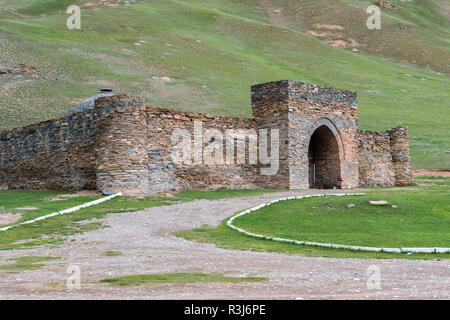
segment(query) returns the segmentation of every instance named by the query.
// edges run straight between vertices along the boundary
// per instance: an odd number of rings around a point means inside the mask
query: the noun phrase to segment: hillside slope
[[[281,79],[291,79],[358,91],[360,128],[382,130],[399,125],[410,126],[411,146],[414,168],[450,168],[450,101],[449,63],[450,59],[448,1],[432,0],[407,2],[393,1],[401,10],[382,9],[382,30],[368,30],[365,25],[367,1],[347,0],[273,0],[182,0],[127,1],[133,5],[117,5],[125,1],[3,0],[0,4],[0,130],[14,127],[62,115],[76,103],[97,93],[100,87],[113,87],[117,93],[132,93],[145,96],[149,102],[165,107],[224,115],[251,116],[249,88],[252,84]],[[65,8],[74,2],[82,6],[82,30],[67,30]]]

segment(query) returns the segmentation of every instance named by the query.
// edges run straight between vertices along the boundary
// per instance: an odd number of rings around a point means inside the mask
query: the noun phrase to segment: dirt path
[[[29,250],[0,251],[0,264],[5,264],[8,258],[34,255],[38,256],[49,255],[62,258],[48,262],[41,269],[10,274],[0,270],[0,298],[5,299],[214,299],[362,299],[368,298],[403,299],[450,299],[450,262],[433,260],[420,261],[408,260],[380,260],[317,258],[271,253],[263,253],[220,249],[211,244],[190,242],[170,235],[175,230],[190,229],[204,224],[217,225],[225,218],[237,211],[262,202],[288,195],[299,195],[309,193],[296,191],[214,201],[201,200],[164,207],[157,207],[133,213],[109,214],[104,223],[110,227],[72,237],[58,248],[41,247]],[[166,272],[199,272],[268,277],[269,281],[257,283],[229,284],[204,284],[143,286],[128,288],[118,288],[96,282],[107,277],[134,274]],[[68,290],[65,285],[68,276],[66,270],[69,265],[78,265],[81,270],[81,290]],[[367,290],[367,267],[377,265],[381,272],[381,290]],[[121,251],[123,256],[103,256],[104,251]]]
[[[419,169],[421,170],[417,170],[413,171],[413,176],[415,177],[419,176],[438,177],[450,177],[450,169]]]

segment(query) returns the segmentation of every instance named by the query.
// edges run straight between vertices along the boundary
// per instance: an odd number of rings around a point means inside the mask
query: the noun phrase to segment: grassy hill
[[[291,79],[358,91],[360,129],[382,130],[399,125],[408,125],[410,129],[410,143],[414,168],[450,168],[450,22],[450,6],[447,0],[392,1],[400,10],[382,9],[382,30],[366,29],[366,7],[376,1],[342,0],[149,0],[145,1],[93,0],[89,1],[49,0],[0,0],[0,131],[62,115],[76,103],[97,93],[100,87],[113,87],[117,93],[131,93],[145,96],[148,101],[163,107],[224,115],[251,116],[249,88],[252,84],[281,79]],[[65,10],[72,3],[82,7],[81,30],[67,30]]]

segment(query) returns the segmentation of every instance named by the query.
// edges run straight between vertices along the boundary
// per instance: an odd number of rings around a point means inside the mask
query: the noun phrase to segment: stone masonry
[[[411,185],[412,179],[407,127],[398,127],[382,132],[362,131],[357,128],[357,101],[356,92],[285,80],[256,85],[251,88],[253,118],[224,117],[164,109],[147,104],[143,98],[129,95],[115,95],[97,98],[94,108],[70,113],[63,117],[0,133],[0,189],[93,189],[131,194],[153,195],[162,192],[189,189],[244,188],[340,188],[344,189],[365,186]],[[207,163],[193,157],[189,163],[174,163],[172,156],[178,147],[173,140],[173,132],[180,129],[193,136],[192,145],[193,150],[207,150],[215,147],[214,155],[227,160],[215,163]],[[250,146],[257,146],[259,153],[266,147],[268,155],[278,155],[277,170],[271,175],[262,174],[268,164],[250,160]],[[242,142],[247,154],[241,158],[233,151],[231,160],[225,152],[228,147]],[[277,130],[277,151],[270,142]],[[252,135],[239,135],[241,131],[259,134],[259,140]],[[239,134],[235,137],[224,133],[228,130]],[[206,134],[212,131],[216,132],[215,137]],[[267,138],[264,144],[261,134]]]

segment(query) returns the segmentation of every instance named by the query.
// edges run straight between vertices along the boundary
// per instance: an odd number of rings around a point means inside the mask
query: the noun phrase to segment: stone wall
[[[393,166],[393,170],[395,178],[395,185],[401,186],[412,185],[412,170],[409,146],[408,127],[400,126],[395,128],[388,130],[390,137],[390,146]]]
[[[360,186],[394,186],[395,180],[390,145],[390,137],[389,132],[378,132],[358,130],[359,152],[358,150],[359,168],[359,172]]]
[[[412,184],[412,172],[408,138],[408,127],[396,127],[383,132],[364,131],[358,130],[359,149],[358,156],[359,160],[360,186],[391,186],[393,185],[404,186]]]
[[[95,145],[98,121],[109,112],[105,108],[96,112],[77,113],[67,117],[54,119],[0,133],[0,189],[95,189]]]
[[[245,162],[241,164],[237,163],[236,154],[230,163],[226,163],[226,154],[227,140],[231,139],[225,135],[227,129],[256,129],[257,125],[256,121],[252,119],[227,117],[218,117],[208,114],[199,114],[159,108],[149,105],[144,105],[139,107],[129,108],[117,108],[109,114],[105,131],[102,135],[97,174],[97,185],[99,189],[107,189],[117,192],[153,194],[164,191],[190,189],[245,188],[267,187],[259,181],[259,166],[249,164],[248,157],[248,138],[247,143]],[[190,158],[191,163],[175,163],[172,158],[172,153],[177,146],[178,141],[172,141],[172,135],[176,129],[184,130],[189,134],[191,150],[198,148],[200,152],[200,158],[196,159],[193,154]],[[214,163],[204,163],[201,152],[213,144],[221,144],[221,158],[224,162]],[[96,108],[111,105],[111,97],[96,100]],[[207,137],[204,129],[215,129],[219,137]],[[194,129],[196,132],[198,139],[194,138]]]
[[[131,194],[155,194],[162,191],[192,189],[243,188],[287,188],[286,180],[264,179],[260,170],[266,166],[249,162],[249,145],[255,137],[244,137],[245,145],[244,162],[239,158],[235,149],[232,153],[232,158],[227,157],[227,147],[236,145],[235,136],[226,136],[227,130],[234,130],[239,135],[239,129],[252,130],[258,135],[261,124],[254,119],[227,117],[218,117],[208,114],[199,114],[159,108],[146,104],[142,98],[131,96],[113,96],[96,99],[94,110],[75,113],[59,118],[6,132],[0,134],[0,159],[1,163],[0,188],[8,189],[94,189]],[[192,139],[192,148],[199,147],[200,153],[208,146],[221,144],[223,163],[205,163],[201,158],[198,162],[194,157],[191,164],[183,163],[177,164],[172,161],[171,154],[176,145],[172,140],[172,133],[177,129],[187,130]],[[215,129],[220,138],[205,136],[205,129]],[[200,125],[200,142],[194,139],[195,122]]]
[[[397,127],[382,133],[357,130],[357,101],[355,92],[285,80],[252,86],[252,107],[254,118],[221,117],[159,108],[147,104],[143,98],[126,95],[97,98],[94,109],[67,115],[63,117],[0,133],[0,189],[94,189],[131,194],[151,195],[166,191],[190,189],[243,188],[352,188],[362,185],[409,185],[412,180],[407,127]],[[184,155],[180,142],[187,136],[191,153],[183,162],[173,160],[173,154]],[[261,161],[278,153],[278,161],[274,172],[270,173],[270,163]],[[243,158],[234,148],[240,140],[245,150]],[[249,146],[256,146],[257,154],[250,155]],[[203,158],[209,154],[215,162]],[[185,134],[173,136],[176,132]]]
[[[96,145],[96,188],[103,191],[108,190],[115,192],[130,190],[128,193],[136,193],[136,189],[145,192],[147,170],[146,166],[147,156],[147,138],[145,129],[146,125],[146,120],[141,115],[141,110],[146,108],[145,100],[141,97],[125,96],[111,96],[100,98],[95,101],[94,110],[99,110],[106,109],[111,110],[101,123],[98,131]]]
[[[278,172],[273,175],[268,175],[260,177],[264,184],[270,186],[278,186],[286,189],[290,187],[289,148],[289,112],[288,108],[289,100],[289,81],[277,81],[251,86],[251,100],[253,116],[258,123],[260,127],[270,130],[274,129],[278,130],[279,138],[279,165]]]
[[[0,189],[95,189],[97,185],[97,168],[99,164],[99,155],[98,144],[107,132],[113,131],[106,120],[113,111],[119,106],[131,107],[135,97],[131,96],[121,96],[115,98],[116,102],[95,109],[76,113],[4,132],[0,132]]]

